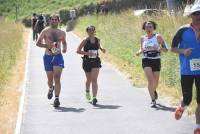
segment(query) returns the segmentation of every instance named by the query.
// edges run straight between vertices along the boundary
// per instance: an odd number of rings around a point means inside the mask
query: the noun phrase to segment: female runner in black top
[[[96,97],[97,95],[98,85],[97,81],[99,72],[99,70],[101,67],[101,60],[100,60],[98,51],[99,49],[104,53],[105,53],[105,49],[101,48],[100,41],[95,35],[96,35],[95,27],[94,26],[90,26],[86,28],[86,31],[88,35],[88,37],[82,41],[77,50],[77,53],[83,55],[83,61],[82,66],[86,76],[86,97],[89,102],[90,100],[92,101],[93,106],[94,105],[96,105],[97,101]],[[92,100],[91,100],[90,91],[90,85],[92,82]]]

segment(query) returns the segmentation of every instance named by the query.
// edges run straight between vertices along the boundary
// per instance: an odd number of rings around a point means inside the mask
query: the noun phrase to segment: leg
[[[182,95],[184,97],[181,99],[181,103],[180,106],[178,106],[175,112],[175,119],[178,120],[181,118],[183,113],[185,109],[185,106],[187,106],[191,103],[192,99],[192,89],[194,81],[194,76],[190,75],[182,75],[181,78]]]
[[[197,99],[197,106],[195,114],[196,116],[196,124],[200,125],[200,75],[198,75],[197,77],[196,75],[195,82],[197,94],[196,93],[197,97],[196,95]]]
[[[37,42],[38,37],[38,33],[36,31],[35,34],[35,38]]]
[[[158,98],[158,94],[156,90],[157,90],[158,84],[159,82],[160,72],[158,71],[154,72],[153,71],[154,81],[154,88],[155,92],[154,90],[155,99],[157,100]]]
[[[155,96],[154,91],[155,91],[154,86],[154,79],[152,69],[151,67],[145,67],[144,70],[146,76],[148,81],[148,89],[152,100],[155,100]]]
[[[91,72],[85,72],[86,78],[86,83],[85,84],[86,88],[86,92],[89,92],[91,81]]]
[[[157,98],[157,94],[156,90],[158,86],[160,74],[161,66],[161,60],[159,59],[155,59],[153,60],[152,61],[152,65],[150,66],[152,66],[154,81],[154,89],[156,94],[156,98]]]
[[[192,100],[192,90],[194,81],[194,77],[189,75],[182,75],[181,78],[181,83],[182,91],[183,99],[181,101],[181,105],[182,107],[189,106]]]
[[[158,86],[160,74],[160,72],[153,72],[154,82],[154,89],[156,90]]]
[[[52,88],[53,86],[53,71],[46,71],[47,76],[48,80],[48,84],[49,88]]]
[[[83,60],[82,66],[85,73],[86,79],[85,85],[86,87],[86,91],[89,92],[91,81],[91,63],[86,60]]]
[[[33,41],[35,41],[36,37],[35,39],[35,34],[34,30],[32,30],[33,36]]]
[[[93,68],[91,72],[91,76],[92,86],[92,90],[93,96],[95,99],[96,95],[97,97],[98,85],[97,81],[99,73],[99,68]]]
[[[59,97],[61,88],[61,84],[60,80],[62,71],[63,68],[58,66],[54,66],[53,69],[53,74],[55,85],[55,96],[58,97]]]
[[[52,99],[53,95],[53,89],[54,91],[53,82],[53,66],[51,64],[51,57],[47,55],[44,55],[43,59],[44,61],[44,65],[46,72],[48,80],[49,91],[48,92],[47,97],[48,99]]]
[[[91,72],[86,72],[85,70],[86,80],[86,84],[85,82],[86,90],[86,98],[89,102],[91,100],[90,91],[91,77]]]

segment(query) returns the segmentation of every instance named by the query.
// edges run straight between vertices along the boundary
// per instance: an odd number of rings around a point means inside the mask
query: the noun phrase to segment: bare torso
[[[51,45],[57,49],[58,49],[58,52],[55,53],[57,54],[61,53],[61,45],[63,42],[61,41],[65,40],[65,32],[59,29],[48,28],[43,31],[44,37],[44,43],[50,45]],[[48,49],[46,49],[45,52],[45,54],[50,55],[52,55],[52,51]]]

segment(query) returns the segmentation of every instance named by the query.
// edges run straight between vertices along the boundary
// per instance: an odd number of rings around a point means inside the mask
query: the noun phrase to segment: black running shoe
[[[54,101],[54,107],[59,107],[60,105],[59,98],[56,98]]]
[[[152,100],[151,104],[153,105],[150,107],[156,108],[156,100]]]
[[[92,103],[94,105],[96,105],[97,101],[98,102],[96,98],[93,98]]]
[[[155,99],[156,101],[158,98],[158,96],[157,91],[154,91]]]
[[[54,87],[53,85],[52,89],[49,89],[47,96],[47,97],[49,100],[52,99],[53,95]]]

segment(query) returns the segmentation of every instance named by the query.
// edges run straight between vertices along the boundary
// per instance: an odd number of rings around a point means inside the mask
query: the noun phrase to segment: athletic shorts
[[[82,64],[83,70],[86,72],[91,72],[93,68],[101,68],[102,66],[101,65],[101,61],[98,57],[96,60],[92,61],[89,59],[83,59],[83,63]]]
[[[161,70],[161,60],[159,59],[151,59],[146,58],[142,59],[142,65],[143,69],[146,67],[151,67],[153,72],[156,72]]]
[[[191,103],[192,99],[193,84],[195,83],[196,91],[196,95],[197,103],[200,104],[200,75],[181,75],[181,83],[183,98],[183,102],[185,105],[189,105]]]
[[[44,55],[43,58],[44,65],[45,71],[53,71],[53,66],[58,66],[64,68],[64,62],[62,54],[57,54],[59,55]]]

